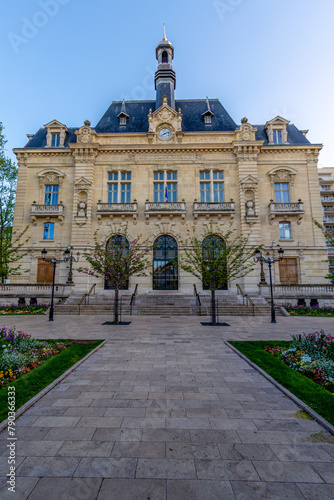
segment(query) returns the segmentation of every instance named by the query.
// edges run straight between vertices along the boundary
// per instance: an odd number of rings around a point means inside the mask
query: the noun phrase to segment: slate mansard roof
[[[184,132],[233,132],[239,127],[230,116],[218,99],[209,99],[210,108],[213,114],[212,125],[205,124],[202,115],[208,110],[206,98],[199,100],[179,100],[175,101],[175,107],[177,111],[180,107],[183,115],[182,127]],[[126,112],[129,116],[126,126],[120,126],[118,116],[122,110],[122,101],[113,101],[109,108],[97,124],[95,128],[91,128],[98,134],[137,133],[146,133],[148,130],[148,116],[150,108],[154,113],[156,106],[156,101],[125,101]],[[311,144],[308,140],[295,125],[292,124],[287,126],[288,140],[289,145],[300,145]],[[46,145],[46,136],[47,132],[45,128],[41,128],[26,144],[25,148],[44,148]],[[264,140],[264,145],[268,145],[268,137],[265,129],[265,125],[252,125],[258,130],[256,134],[256,140]],[[76,143],[76,138],[75,131],[79,131],[79,127],[75,128],[68,128],[64,147],[69,148],[68,143]]]

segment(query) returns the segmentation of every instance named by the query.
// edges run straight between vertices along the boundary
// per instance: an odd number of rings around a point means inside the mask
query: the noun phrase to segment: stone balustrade
[[[300,198],[297,203],[285,203],[275,202],[272,200],[270,200],[269,207],[269,216],[270,224],[272,224],[276,216],[282,217],[287,216],[297,216],[297,222],[299,225],[305,213],[303,206],[303,203]]]
[[[64,219],[64,206],[62,202],[56,205],[40,204],[34,202],[31,206],[30,214],[31,218],[31,222],[35,225],[38,223],[36,221],[38,217],[48,218],[55,217],[59,219],[61,224],[63,223]]]
[[[103,216],[108,216],[112,219],[114,215],[122,215],[124,219],[126,215],[127,216],[132,216],[135,222],[137,220],[138,208],[136,199],[133,203],[102,203],[100,200],[97,204],[97,209],[96,211],[98,219],[99,224],[101,224]]]

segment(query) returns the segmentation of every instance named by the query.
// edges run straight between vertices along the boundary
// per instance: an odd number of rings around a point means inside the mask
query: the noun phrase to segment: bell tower
[[[158,45],[156,49],[156,57],[158,61],[158,67],[155,76],[156,102],[156,110],[162,105],[164,96],[167,96],[168,105],[175,110],[175,101],[174,92],[176,85],[176,78],[172,63],[174,56],[174,48],[171,42],[168,41],[165,31],[165,24],[164,27],[164,37]]]

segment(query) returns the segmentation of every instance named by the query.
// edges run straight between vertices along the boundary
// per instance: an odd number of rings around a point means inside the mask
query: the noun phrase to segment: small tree
[[[334,248],[334,229],[329,229],[325,228],[322,224],[315,220],[314,219],[314,224],[321,230],[326,240],[328,247],[330,247]],[[325,278],[330,279],[333,284],[334,280],[334,258],[330,257],[326,262],[328,262],[329,266],[329,271]]]
[[[0,280],[2,284],[9,274],[14,275],[21,275],[21,264],[15,265],[15,263],[23,257],[27,253],[20,253],[20,248],[29,240],[19,243],[21,238],[27,230],[27,228],[18,235],[12,232],[12,228],[15,202],[16,183],[18,171],[17,166],[5,155],[5,147],[6,141],[4,136],[2,123],[0,121]]]
[[[90,252],[85,252],[84,255],[91,267],[89,268],[79,268],[79,271],[92,276],[98,277],[102,277],[115,292],[114,315],[114,320],[115,324],[119,324],[119,290],[125,287],[130,277],[134,275],[141,276],[145,275],[145,269],[150,265],[147,256],[153,247],[148,245],[146,241],[140,244],[140,237],[130,241],[126,229],[119,233],[108,240],[99,241],[96,232],[94,236],[94,249]]]
[[[183,255],[181,254],[179,265],[182,269],[196,277],[203,282],[204,287],[211,291],[211,302],[212,324],[216,324],[215,291],[227,285],[230,280],[243,277],[254,269],[255,263],[251,260],[257,247],[249,245],[249,236],[234,236],[235,230],[229,230],[224,233],[216,232],[207,232],[198,237],[195,232],[195,228],[193,228],[193,232],[183,244]]]

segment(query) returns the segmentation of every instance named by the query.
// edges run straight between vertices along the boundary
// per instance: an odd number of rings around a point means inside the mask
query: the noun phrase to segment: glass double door
[[[153,290],[178,290],[178,249],[176,240],[169,236],[163,236],[157,237],[153,252]]]

